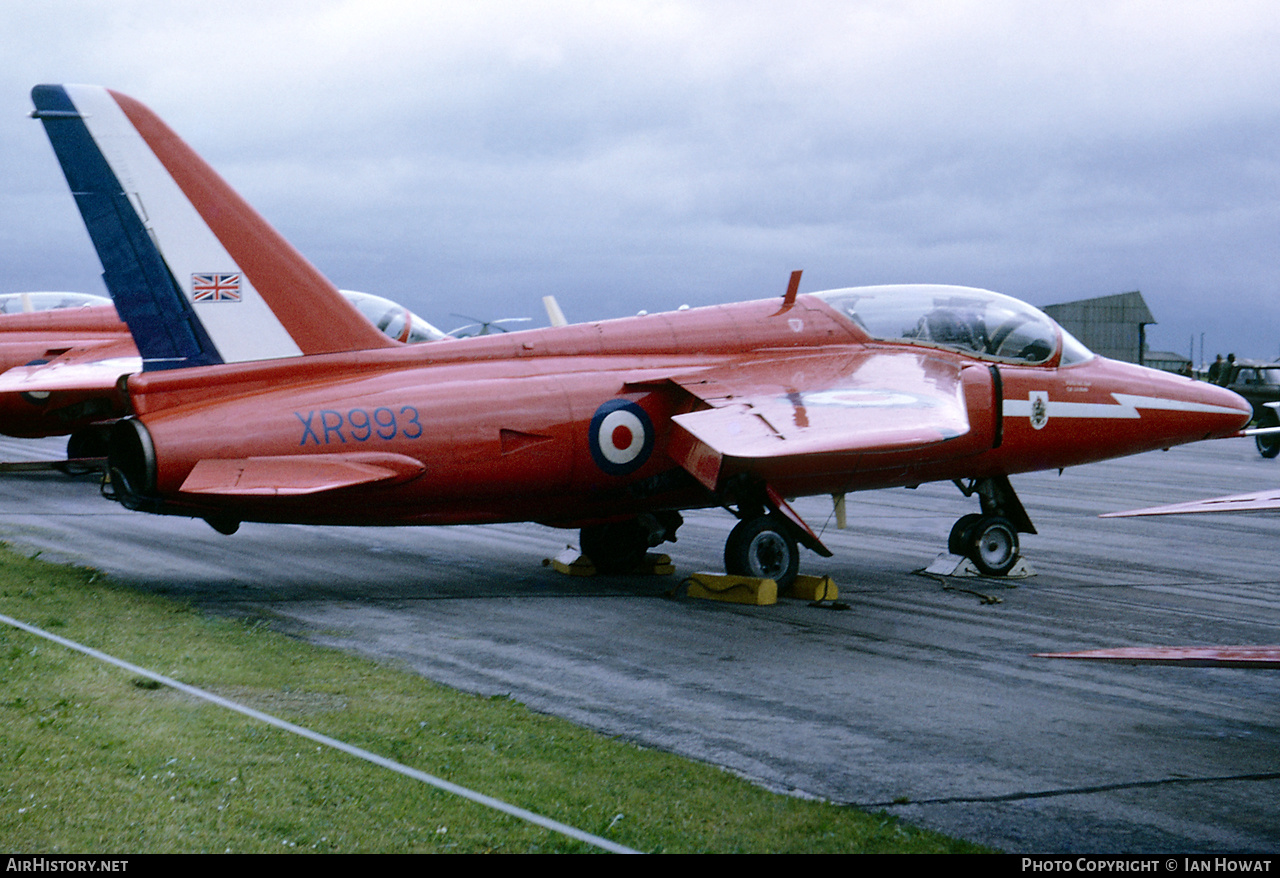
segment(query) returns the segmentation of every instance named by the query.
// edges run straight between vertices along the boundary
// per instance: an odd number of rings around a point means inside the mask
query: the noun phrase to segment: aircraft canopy
[[[447,335],[403,306],[387,298],[366,293],[347,290],[340,290],[342,294],[360,311],[362,315],[387,336],[395,340],[407,343],[414,343],[441,340]]]
[[[0,294],[0,314],[10,314],[107,305],[112,303],[108,297],[75,292],[24,292],[22,293]]]
[[[1020,363],[1039,364],[1052,360],[1061,343],[1063,365],[1091,358],[1092,354],[1044,313],[1016,299],[977,288],[937,285],[895,285],[838,289],[814,294],[875,339],[928,343]]]

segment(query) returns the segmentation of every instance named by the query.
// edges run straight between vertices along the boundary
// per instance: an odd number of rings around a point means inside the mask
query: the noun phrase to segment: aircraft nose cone
[[[1213,428],[1212,439],[1232,435],[1245,427],[1253,417],[1253,410],[1251,404],[1238,394],[1225,388],[1205,383],[1199,382],[1198,393],[1204,405],[1218,410],[1215,420],[1220,423]]]

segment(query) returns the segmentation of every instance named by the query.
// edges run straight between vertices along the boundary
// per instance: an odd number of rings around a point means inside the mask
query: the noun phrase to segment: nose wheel
[[[954,483],[967,496],[978,495],[983,512],[962,516],[954,525],[948,538],[948,549],[951,554],[968,558],[982,575],[997,577],[1008,576],[1020,559],[1019,533],[1035,534],[1036,530],[1009,481],[1007,476],[997,475],[973,480],[967,483],[958,480]]]
[[[999,577],[1007,575],[1016,564],[1020,556],[1019,541],[1016,530],[1011,522],[999,515],[969,514],[960,518],[953,527],[948,542],[948,548],[951,553],[969,558],[983,575]]]

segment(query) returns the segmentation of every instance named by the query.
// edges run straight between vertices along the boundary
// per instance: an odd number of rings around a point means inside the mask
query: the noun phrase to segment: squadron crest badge
[[[1048,393],[1044,391],[1032,391],[1030,395],[1030,423],[1034,429],[1040,430],[1047,424],[1048,416]]]

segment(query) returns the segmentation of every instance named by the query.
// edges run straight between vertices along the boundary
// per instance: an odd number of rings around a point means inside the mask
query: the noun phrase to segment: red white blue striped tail
[[[386,347],[396,344],[367,322],[314,266],[298,253],[157,116],[136,100],[94,85],[40,85],[33,90],[34,116],[43,122],[103,266],[105,282],[143,357],[144,371]]]

